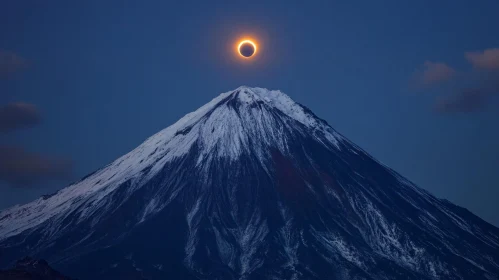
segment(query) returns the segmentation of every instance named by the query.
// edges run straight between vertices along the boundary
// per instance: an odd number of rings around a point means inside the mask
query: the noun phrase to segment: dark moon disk
[[[245,43],[241,45],[239,49],[240,54],[245,57],[250,57],[255,53],[255,49],[253,45],[250,43]]]

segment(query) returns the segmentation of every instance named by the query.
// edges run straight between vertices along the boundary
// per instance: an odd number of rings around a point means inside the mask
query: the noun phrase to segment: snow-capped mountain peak
[[[466,210],[433,196],[374,159],[358,147],[337,133],[332,127],[283,93],[260,88],[240,87],[222,94],[169,127],[152,136],[135,149],[99,170],[55,194],[0,212],[0,267],[26,255],[52,260],[58,269],[82,279],[140,279],[306,279],[499,279],[499,230]]]
[[[130,188],[139,188],[158,173],[167,163],[186,155],[195,145],[197,152],[196,164],[207,166],[214,158],[225,157],[236,161],[241,154],[254,153],[261,162],[269,159],[270,148],[276,148],[283,153],[289,153],[287,145],[290,137],[290,131],[300,131],[305,134],[304,129],[311,129],[310,134],[316,135],[317,139],[339,148],[338,141],[342,137],[331,128],[285,94],[277,90],[241,86],[235,90],[223,93],[195,111],[188,114],[172,125],[149,138],[135,149],[80,181],[60,191],[54,196],[40,198],[26,205],[17,205],[0,213],[0,240],[34,227],[77,206],[81,208],[81,220],[108,207],[105,203],[107,196],[123,183],[130,180],[132,184]],[[296,126],[297,122],[304,126]],[[93,204],[86,204],[91,200]]]
[[[244,104],[253,105],[262,102],[269,106],[277,109],[281,112],[305,125],[309,127],[317,125],[317,119],[301,105],[295,102],[287,95],[278,90],[270,90],[263,88],[252,88],[243,86],[231,93]]]

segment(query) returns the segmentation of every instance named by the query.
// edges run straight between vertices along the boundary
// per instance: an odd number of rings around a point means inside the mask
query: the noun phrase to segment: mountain
[[[4,271],[0,270],[0,279],[5,280],[72,280],[69,278],[52,269],[45,260],[35,260],[31,258],[26,257],[16,263],[15,267],[11,269]]]
[[[0,213],[0,268],[26,255],[47,259],[57,270],[82,279],[499,279],[499,229],[487,223],[465,209],[433,196],[374,159],[305,107],[295,102],[283,93],[259,88],[240,87],[217,97],[207,104],[151,137],[134,150],[78,182],[51,195],[44,196],[28,204],[13,207]]]

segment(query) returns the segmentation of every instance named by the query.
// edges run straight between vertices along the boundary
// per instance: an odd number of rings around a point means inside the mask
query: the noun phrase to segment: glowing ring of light
[[[243,57],[244,58],[248,59],[254,56],[257,52],[257,46],[253,41],[249,40],[244,40],[240,42],[238,46],[238,51],[239,55]],[[248,57],[244,56],[241,52],[241,47],[245,44],[250,44],[252,45],[254,49],[254,53],[250,56]]]

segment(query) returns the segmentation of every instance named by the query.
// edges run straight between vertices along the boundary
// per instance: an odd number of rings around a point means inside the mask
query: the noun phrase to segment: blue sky
[[[151,135],[207,102],[220,93],[245,85],[280,89],[330,123],[333,127],[383,162],[430,192],[467,208],[495,225],[499,225],[499,171],[499,122],[497,106],[493,82],[497,81],[494,49],[498,48],[499,1],[186,1],[94,1],[72,2],[58,1],[12,1],[0,4],[0,105],[3,109],[22,101],[34,115],[24,128],[0,133],[0,147],[16,147],[29,159],[44,163],[48,159],[56,166],[72,161],[70,174],[66,169],[36,177],[28,186],[15,183],[0,171],[0,208],[29,201],[45,193],[50,193],[126,153]],[[235,39],[249,33],[258,39],[260,49],[252,64],[234,60],[231,47]],[[461,95],[466,89],[480,89],[485,95]]]

